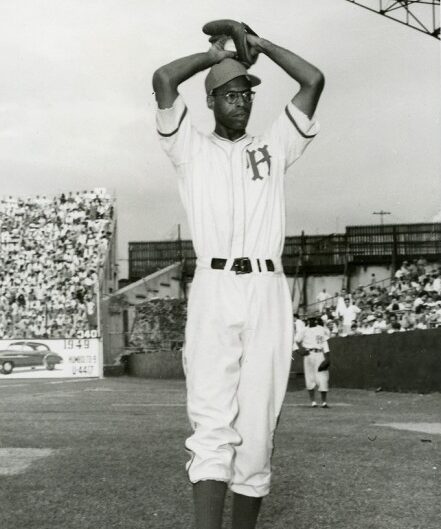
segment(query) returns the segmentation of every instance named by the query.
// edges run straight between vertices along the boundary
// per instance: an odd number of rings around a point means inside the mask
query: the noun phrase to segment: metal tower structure
[[[345,0],[379,14],[424,33],[440,39],[440,0],[433,0],[429,1],[425,0],[364,0],[360,1],[352,0]]]

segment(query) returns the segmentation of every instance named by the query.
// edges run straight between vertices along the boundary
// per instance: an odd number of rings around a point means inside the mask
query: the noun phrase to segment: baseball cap
[[[245,76],[251,84],[251,86],[258,86],[262,81],[257,77],[248,73],[248,72],[244,65],[233,59],[227,58],[212,66],[205,80],[206,93],[209,94],[215,89],[237,77]]]

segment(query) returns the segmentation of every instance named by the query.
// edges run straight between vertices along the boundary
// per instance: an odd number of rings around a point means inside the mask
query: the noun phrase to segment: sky
[[[379,223],[374,211],[390,211],[384,222],[431,222],[441,211],[440,41],[342,0],[276,0],[270,4],[267,0],[45,0],[2,0],[0,4],[0,195],[26,196],[105,187],[117,198],[118,252],[122,278],[126,274],[128,241],[175,239],[179,223],[183,238],[190,238],[185,214],[178,195],[176,179],[172,165],[160,148],[155,129],[155,101],[150,81],[156,68],[177,58],[208,49],[209,43],[200,28],[208,21],[224,17],[247,22],[259,35],[291,50],[323,70],[327,82],[316,113],[322,131],[287,174],[287,235],[343,232],[346,225]],[[263,55],[250,70],[264,80],[258,88],[248,132],[259,133],[273,121],[298,89],[295,82]],[[180,86],[196,126],[207,132],[213,129],[213,118],[206,106],[203,87],[204,72]]]

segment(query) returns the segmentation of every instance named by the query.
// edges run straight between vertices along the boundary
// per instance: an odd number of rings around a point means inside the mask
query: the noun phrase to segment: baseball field
[[[189,432],[185,407],[185,387],[182,381],[162,381],[123,377],[100,380],[2,380],[0,387],[0,528],[5,529],[192,529],[191,490],[183,470],[187,456],[183,449],[183,440]],[[301,380],[295,380],[287,395],[276,437],[276,448],[273,460],[274,475],[272,492],[264,502],[258,529],[438,529],[441,525],[441,394],[407,394],[335,389],[331,390],[329,410],[309,408]],[[229,500],[226,507],[225,527],[229,526]]]

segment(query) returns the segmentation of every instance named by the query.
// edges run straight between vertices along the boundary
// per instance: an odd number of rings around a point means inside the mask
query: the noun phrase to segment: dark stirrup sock
[[[212,480],[197,481],[193,486],[193,495],[195,511],[196,529],[221,529],[225,496],[227,485],[225,482]]]
[[[233,500],[232,529],[255,529],[260,508],[262,501],[262,497],[250,497],[234,493]]]

